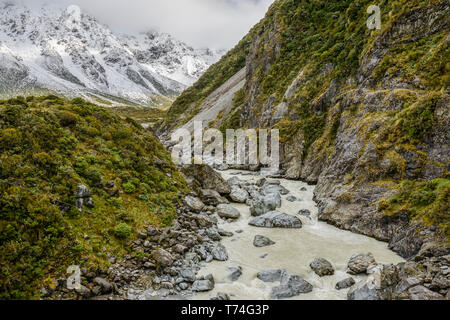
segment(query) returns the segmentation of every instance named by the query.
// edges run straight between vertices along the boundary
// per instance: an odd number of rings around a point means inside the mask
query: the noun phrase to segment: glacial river
[[[220,292],[229,294],[233,300],[238,299],[246,300],[251,299],[270,299],[271,288],[280,283],[265,283],[255,277],[261,270],[285,268],[291,275],[299,275],[314,286],[314,290],[310,293],[291,298],[304,300],[311,299],[317,300],[326,299],[346,299],[348,289],[337,291],[334,285],[339,281],[350,277],[346,272],[347,263],[353,254],[371,252],[378,263],[399,263],[405,260],[388,249],[388,244],[368,237],[339,229],[318,220],[318,209],[313,199],[314,186],[310,186],[303,182],[280,179],[282,185],[291,192],[287,195],[282,197],[282,206],[278,211],[299,217],[304,225],[301,229],[280,229],[258,228],[247,225],[251,217],[247,204],[231,204],[240,211],[241,217],[233,223],[221,222],[218,227],[233,232],[235,236],[222,239],[222,244],[227,248],[230,260],[223,262],[214,261],[208,264],[204,263],[199,275],[213,274],[216,284],[213,291],[197,294],[193,299],[208,299]],[[333,276],[318,277],[308,266],[316,258],[324,258],[331,262],[336,271]],[[243,180],[256,182],[262,176],[243,175],[241,171],[231,171],[222,172],[223,177],[227,179],[236,176]],[[266,236],[277,244],[262,248],[254,248],[253,241],[256,235]],[[228,278],[230,266],[242,267],[243,272],[241,277],[236,281],[232,282]],[[308,209],[311,213],[311,219],[296,214],[302,209]],[[294,196],[302,201],[290,202],[285,199],[290,196]],[[365,276],[352,276],[357,282]],[[305,187],[307,191],[300,191]],[[242,229],[242,233],[235,232]]]

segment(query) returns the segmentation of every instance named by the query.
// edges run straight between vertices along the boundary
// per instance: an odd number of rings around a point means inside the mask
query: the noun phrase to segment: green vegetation
[[[137,231],[149,223],[159,226],[171,224],[176,212],[176,204],[183,192],[187,190],[186,183],[170,160],[170,155],[150,132],[144,129],[133,120],[121,118],[105,109],[78,99],[68,101],[55,96],[18,98],[0,102],[0,257],[0,299],[38,298],[43,279],[56,278],[65,272],[67,266],[72,264],[83,265],[90,269],[103,269],[108,266],[107,254],[113,254],[120,259],[126,252],[123,240],[135,237]],[[80,183],[90,187],[95,207],[78,211],[75,207],[75,190]]]
[[[385,199],[380,202],[380,209],[389,215],[394,215],[403,212],[407,212],[412,220],[417,220],[424,221],[429,225],[439,225],[448,238],[450,235],[450,222],[449,220],[450,204],[449,200],[450,196],[450,180],[442,178],[429,181],[416,181],[404,180],[398,187],[398,193],[390,199]]]

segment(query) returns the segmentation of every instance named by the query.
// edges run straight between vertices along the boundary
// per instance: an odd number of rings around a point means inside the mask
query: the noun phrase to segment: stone
[[[225,204],[229,202],[221,196],[216,190],[208,189],[202,189],[201,194],[201,199],[206,205],[215,206],[216,206],[220,204]]]
[[[282,276],[283,274],[287,274],[287,271],[283,269],[279,269],[275,270],[264,270],[257,273],[257,278],[264,282],[274,282],[281,281]]]
[[[88,187],[84,185],[80,184],[76,187],[75,198],[88,198],[92,196],[92,195]]]
[[[256,185],[259,187],[263,187],[267,180],[265,178],[261,178],[257,180]]]
[[[270,193],[266,195],[265,195],[262,201],[263,201],[264,205],[268,208],[269,211],[272,211],[276,209],[281,207],[281,198],[280,193]]]
[[[294,202],[298,200],[297,199],[295,196],[289,196],[285,199],[290,202]]]
[[[226,248],[221,244],[217,244],[211,252],[211,254],[214,260],[221,261],[227,261],[228,259],[228,254]]]
[[[229,205],[225,204],[222,204],[217,207],[217,213],[221,218],[232,219],[238,219],[240,216],[240,212],[235,208]]]
[[[230,272],[228,276],[228,280],[229,279],[234,282],[235,281],[239,279],[242,274],[242,267],[238,266],[240,267],[229,267],[227,268]]]
[[[317,258],[312,262],[310,264],[311,269],[320,277],[332,275],[334,274],[334,269],[330,262],[325,259],[321,258]]]
[[[232,237],[234,234],[231,232],[226,231],[222,229],[218,229],[218,232],[220,236],[227,237]]]
[[[239,203],[245,203],[249,196],[249,195],[247,191],[241,188],[234,186],[231,190],[230,197],[234,202]]]
[[[254,239],[253,245],[256,247],[265,247],[270,246],[276,244],[275,242],[268,238],[264,236],[258,235],[256,235]]]
[[[272,288],[271,295],[271,299],[281,299],[290,298],[302,294],[312,292],[313,286],[308,282],[299,276],[295,275],[284,275],[282,277],[280,286]]]
[[[211,240],[216,241],[220,241],[222,238],[217,229],[213,228],[209,228],[207,229],[206,230],[206,234]]]
[[[397,285],[394,292],[398,296],[400,296],[412,287],[416,286],[422,283],[422,282],[420,279],[412,277],[408,277],[406,278],[401,280]]]
[[[216,296],[211,298],[210,300],[223,301],[227,301],[231,300],[230,296],[228,294],[224,293],[217,293],[217,295]]]
[[[187,283],[183,282],[178,285],[181,290],[183,290],[183,291],[188,289],[189,287],[189,285]]]
[[[194,282],[196,278],[195,273],[192,269],[186,268],[187,269],[183,269],[179,272],[179,276],[183,278],[184,280],[184,282],[192,283]]]
[[[412,300],[445,300],[444,296],[441,295],[433,291],[432,291],[421,285],[420,285],[413,287],[408,290],[409,298]]]
[[[298,215],[303,216],[311,220],[311,211],[307,209],[303,209],[299,211],[298,214]]]
[[[296,217],[291,216],[277,211],[272,211],[260,216],[252,219],[249,223],[249,225],[257,227],[276,228],[301,228],[302,224],[301,220]]]
[[[338,282],[335,287],[338,290],[340,290],[352,287],[356,282],[355,281],[353,278],[350,277]]]
[[[201,212],[205,206],[205,205],[199,198],[190,196],[186,196],[184,199],[185,204],[193,211],[196,212]]]
[[[187,247],[181,244],[176,244],[173,248],[173,249],[176,253],[180,253],[181,254],[185,253],[188,249]]]
[[[157,265],[164,267],[170,266],[173,264],[174,260],[173,256],[170,253],[163,249],[157,249],[153,251],[152,252],[151,256],[155,261]]]
[[[214,280],[212,275],[210,275],[202,279],[197,280],[193,283],[192,290],[195,292],[204,292],[213,290],[215,285]]]
[[[256,200],[254,201],[253,201],[250,207],[250,211],[251,215],[256,217],[262,215],[275,209],[276,209],[276,205],[270,205],[270,209],[269,207],[264,201],[260,200]]]
[[[369,254],[355,254],[351,257],[349,262],[348,265],[348,269],[347,273],[354,275],[365,273],[369,267],[370,266],[374,264],[376,264],[376,262],[372,254],[368,253]]]
[[[201,185],[202,189],[209,189],[216,190],[219,194],[224,195],[228,195],[231,191],[229,184],[223,179],[221,175],[209,166],[205,164],[200,165],[196,164],[183,166],[182,171],[187,177],[191,177],[196,180]]]
[[[101,287],[103,295],[104,294],[108,294],[112,292],[113,288],[113,287],[110,282],[109,283],[106,279],[99,277],[95,277],[97,278],[94,278],[93,282]]]

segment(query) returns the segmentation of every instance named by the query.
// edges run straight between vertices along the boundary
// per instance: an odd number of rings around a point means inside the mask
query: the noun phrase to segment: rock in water
[[[245,203],[249,197],[249,195],[247,191],[241,188],[234,186],[231,191],[230,196],[230,197],[234,202],[241,203]]]
[[[184,199],[184,201],[189,208],[193,211],[196,212],[200,212],[205,206],[205,205],[199,198],[190,196],[186,196]]]
[[[352,287],[355,283],[356,283],[354,279],[350,277],[351,278],[348,278],[338,282],[335,287],[338,290],[340,290]]]
[[[224,293],[217,293],[217,295],[216,296],[211,298],[210,300],[222,301],[226,301],[231,300],[230,296],[228,294]]]
[[[228,279],[232,280],[230,281],[235,281],[239,279],[242,274],[242,267],[238,266],[240,267],[229,267],[227,268],[230,272],[229,276],[228,274]]]
[[[283,274],[287,274],[287,271],[283,269],[279,269],[275,270],[264,270],[260,272],[258,272],[257,277],[259,279],[264,282],[274,282],[281,281],[282,276]]]
[[[299,215],[303,216],[311,220],[311,211],[307,209],[303,209],[299,211],[298,214]]]
[[[312,291],[314,287],[310,283],[303,279],[299,276],[295,275],[284,275],[282,277],[280,286],[274,287],[271,292],[271,299],[282,299],[294,297],[299,295],[303,293],[308,293]]]
[[[270,209],[269,207],[264,201],[260,200],[254,200],[251,206],[250,207],[250,211],[251,215],[256,217],[267,213],[275,209],[276,209],[276,205],[270,205]]]
[[[253,245],[256,247],[263,247],[270,246],[276,244],[275,242],[268,238],[260,235],[256,235],[254,239]]]
[[[215,283],[214,279],[212,275],[208,275],[208,276],[200,278],[193,283],[192,290],[196,292],[201,292],[210,291],[214,289]]]
[[[260,216],[255,218],[250,221],[249,225],[257,227],[276,228],[301,228],[302,224],[301,220],[296,217],[291,216],[277,211],[272,211]]]
[[[349,262],[348,265],[348,273],[354,275],[365,273],[369,267],[370,266],[376,264],[376,262],[372,254],[368,253],[369,254],[355,254],[351,257]]]
[[[241,216],[240,215],[239,211],[235,208],[229,205],[225,204],[220,204],[222,205],[217,206],[217,213],[221,218],[232,219],[237,219]]]
[[[334,269],[330,262],[325,259],[321,258],[316,258],[310,265],[311,269],[318,275],[321,277],[334,274]]]
[[[294,202],[298,200],[297,199],[295,196],[290,196],[285,199],[290,202]]]
[[[264,195],[263,202],[266,207],[270,209],[268,210],[274,210],[281,207],[281,198],[280,193],[276,192],[278,193],[270,193],[266,195]]]
[[[213,256],[214,260],[221,261],[227,261],[228,259],[228,254],[226,249],[222,244],[218,244],[211,252],[212,256]]]

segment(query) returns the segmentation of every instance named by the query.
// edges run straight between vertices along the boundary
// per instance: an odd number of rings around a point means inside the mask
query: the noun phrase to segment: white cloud
[[[36,5],[37,2],[44,3],[59,3],[64,2],[64,5],[74,4],[78,5],[84,10],[94,15],[100,21],[107,24],[115,30],[125,32],[135,32],[155,28],[160,31],[169,33],[177,38],[195,46],[205,46],[215,48],[231,48],[247,33],[250,28],[262,18],[270,5],[275,0],[61,0],[17,0],[14,2],[23,2]]]

